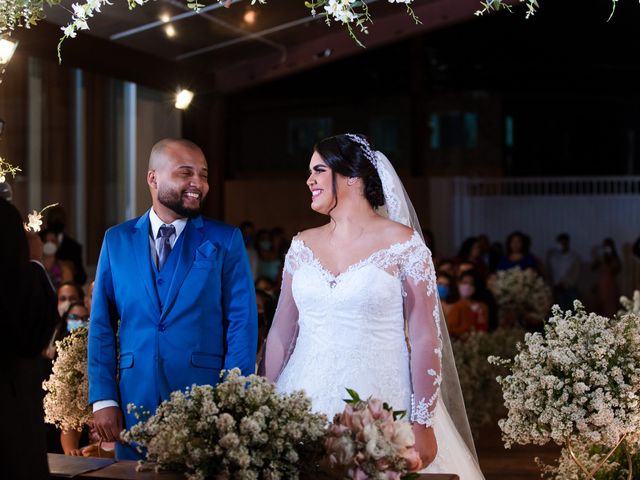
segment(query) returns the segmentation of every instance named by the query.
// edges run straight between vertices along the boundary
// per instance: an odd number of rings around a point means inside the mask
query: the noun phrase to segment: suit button
[[[157,280],[158,285],[162,285],[164,282],[165,281],[161,278]]]
[[[164,332],[166,328],[165,325],[160,325],[159,328],[160,331],[163,332]]]

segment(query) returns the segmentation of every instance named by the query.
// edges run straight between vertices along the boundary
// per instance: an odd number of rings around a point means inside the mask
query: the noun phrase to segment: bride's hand
[[[429,464],[433,462],[436,457],[438,449],[436,438],[432,427],[426,427],[418,423],[413,423],[412,426],[416,442],[415,447],[421,458],[423,463],[422,467],[426,468]]]

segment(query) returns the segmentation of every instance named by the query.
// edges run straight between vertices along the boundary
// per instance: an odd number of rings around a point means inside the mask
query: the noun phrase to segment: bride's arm
[[[278,378],[292,349],[297,333],[298,310],[293,298],[291,286],[292,280],[292,275],[284,268],[281,292],[273,322],[267,337],[264,362],[265,368],[265,375],[269,380],[274,381]]]
[[[441,369],[442,345],[439,314],[439,306],[435,278],[435,271],[429,250],[421,243],[412,249],[403,266],[403,287],[405,295],[405,313],[407,320],[410,355],[411,377],[413,392],[410,419],[413,423],[416,436],[416,444],[425,464],[433,460],[437,451],[436,441],[432,429],[435,410],[439,394],[441,379]]]

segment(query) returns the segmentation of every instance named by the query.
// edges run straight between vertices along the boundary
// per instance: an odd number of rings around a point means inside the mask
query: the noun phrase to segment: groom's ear
[[[148,185],[154,188],[157,188],[157,184],[156,173],[154,170],[149,170],[147,175],[147,179]]]

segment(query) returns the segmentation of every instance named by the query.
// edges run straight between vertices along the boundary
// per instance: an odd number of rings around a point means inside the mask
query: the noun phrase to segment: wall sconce
[[[0,38],[0,66],[6,66],[11,59],[17,47],[18,43],[17,41],[12,41],[5,38]]]
[[[182,89],[176,96],[175,104],[175,108],[183,110],[187,109],[191,102],[194,96],[194,93],[188,90]]]

